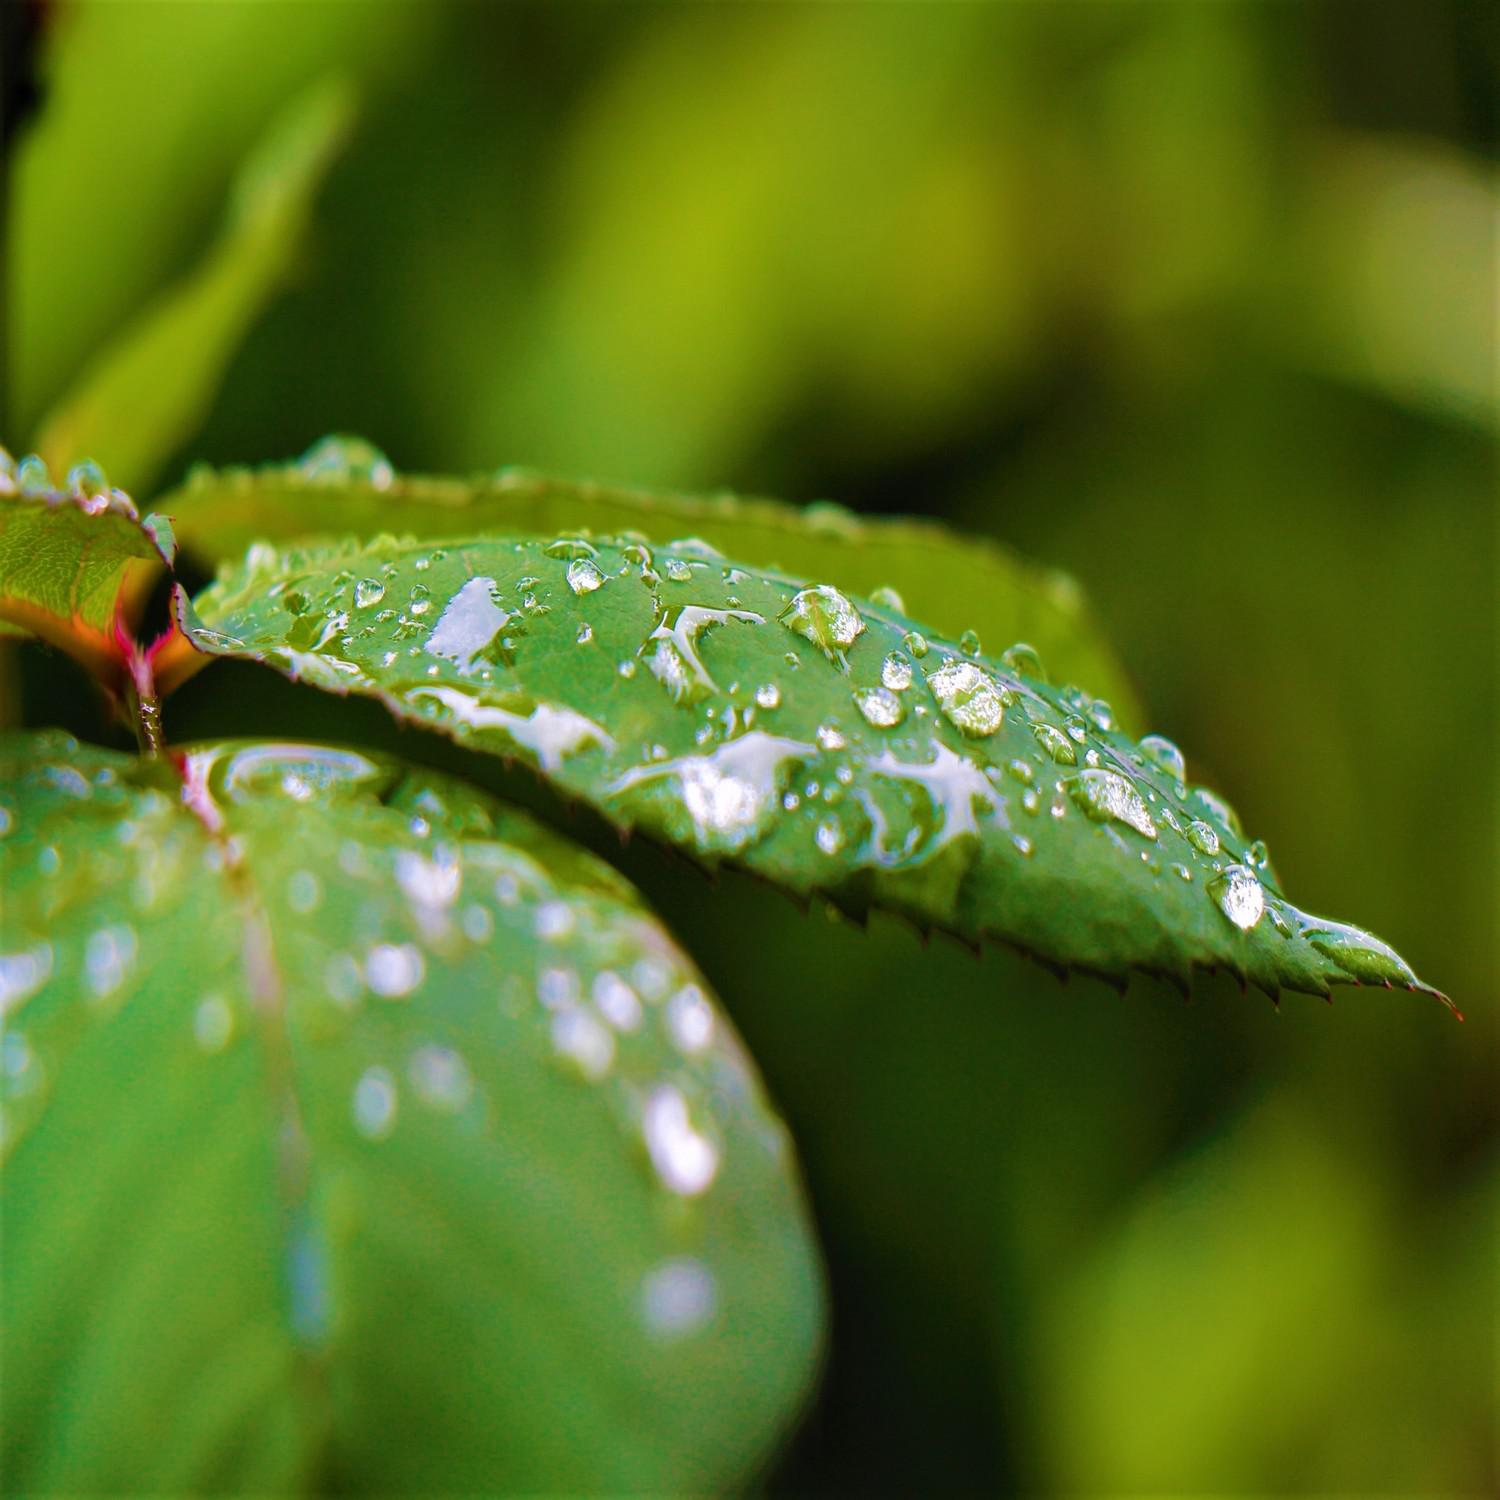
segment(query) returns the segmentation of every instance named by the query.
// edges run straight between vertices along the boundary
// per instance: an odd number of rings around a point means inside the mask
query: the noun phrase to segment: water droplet
[[[711,609],[690,604],[663,607],[653,629],[638,653],[646,658],[649,669],[675,704],[692,705],[718,690],[699,654],[699,639],[705,631],[732,621],[750,624],[764,624],[764,616],[748,611]]]
[[[1300,935],[1348,976],[1360,983],[1416,987],[1420,984],[1414,973],[1392,949],[1373,934],[1349,925],[1310,918],[1313,925],[1301,927]]]
[[[815,843],[820,852],[829,856],[837,855],[845,846],[846,836],[842,826],[835,818],[819,821],[815,831]]]
[[[1254,872],[1241,865],[1232,865],[1209,882],[1208,889],[1223,913],[1234,926],[1244,931],[1254,928],[1265,910],[1264,890]]]
[[[685,560],[673,557],[665,560],[663,570],[668,579],[678,582],[690,581],[692,577],[692,568]]]
[[[562,941],[574,932],[578,920],[574,908],[566,901],[559,898],[542,903],[537,909],[534,920],[534,930],[537,936],[545,941],[554,942]]]
[[[1186,773],[1185,757],[1177,745],[1168,738],[1158,735],[1146,735],[1139,742],[1139,749],[1156,768],[1170,778],[1175,783],[1180,784],[1185,781]]]
[[[488,908],[477,902],[466,907],[461,917],[461,926],[466,936],[472,941],[478,944],[484,944],[488,942],[493,933],[494,923],[493,918]]]
[[[97,997],[103,998],[119,988],[135,959],[138,944],[134,930],[127,925],[113,925],[97,930],[89,936],[85,946],[85,969],[89,985]]]
[[[411,616],[418,617],[428,612],[431,606],[431,599],[429,587],[421,583],[416,583],[411,588],[409,598],[409,608]]]
[[[465,729],[503,732],[508,739],[534,753],[543,771],[555,771],[566,757],[595,745],[607,751],[614,749],[614,741],[599,725],[568,708],[533,701],[517,694],[506,697],[515,707],[483,701],[456,687],[422,687],[410,690],[406,696],[410,702],[433,701],[449,712]]]
[[[376,606],[385,598],[385,585],[378,578],[361,578],[354,586],[354,601],[357,608],[364,609]]]
[[[891,652],[883,660],[881,672],[881,681],[883,686],[895,692],[905,691],[910,685],[913,679],[913,670],[911,662],[899,653]]]
[[[761,836],[775,810],[785,769],[794,761],[808,756],[810,746],[753,730],[705,755],[684,757],[629,771],[612,783],[608,791],[618,796],[670,776],[677,779],[682,805],[690,821],[696,842],[702,849],[737,852]]]
[[[1202,820],[1192,820],[1186,826],[1184,834],[1193,847],[1201,853],[1211,857],[1219,852],[1220,842],[1215,830]]]
[[[1113,730],[1115,722],[1111,706],[1104,699],[1095,699],[1088,706],[1088,716],[1096,729],[1102,732],[1107,732]]]
[[[662,1263],[642,1280],[640,1295],[640,1314],[647,1331],[659,1340],[670,1341],[695,1333],[710,1322],[716,1310],[718,1296],[716,1280],[706,1264],[692,1257],[679,1257]]]
[[[53,488],[50,472],[44,460],[37,454],[28,454],[21,459],[16,469],[16,485],[22,495],[31,498],[39,498],[51,493]]]
[[[902,614],[907,613],[905,604],[900,594],[895,588],[888,586],[878,586],[868,596],[871,603],[881,608]]]
[[[220,995],[211,995],[200,1001],[194,1013],[194,1035],[198,1046],[207,1053],[217,1053],[223,1050],[231,1039],[234,1028],[234,1015],[227,1001]]]
[[[1014,779],[1024,785],[1029,785],[1033,781],[1035,773],[1032,764],[1022,759],[1016,758],[1009,761],[1006,768],[1009,775]]]
[[[1180,879],[1187,883],[1191,882],[1193,877],[1190,869],[1185,865],[1179,863],[1175,863],[1170,866],[1173,873]]]
[[[1094,821],[1119,821],[1152,840],[1157,838],[1157,828],[1143,799],[1133,784],[1124,776],[1109,770],[1086,769],[1066,782],[1066,788],[1073,801]]]
[[[1031,856],[1034,846],[1031,840],[1022,834],[1017,833],[1012,835],[1012,842],[1017,851],[1024,856]]]
[[[591,988],[594,1005],[609,1023],[619,1031],[634,1031],[639,1027],[643,1013],[639,997],[627,981],[611,970],[603,970],[595,976]]]
[[[688,984],[675,992],[667,1003],[665,1014],[668,1031],[678,1049],[686,1055],[695,1056],[705,1051],[712,1041],[714,1026],[713,1012],[701,988],[695,984]]]
[[[570,1007],[559,1010],[554,1016],[551,1031],[553,1046],[558,1054],[576,1066],[587,1080],[596,1081],[607,1075],[615,1058],[615,1039],[609,1028],[587,1011]]]
[[[1195,787],[1191,793],[1191,799],[1211,817],[1217,820],[1227,831],[1236,836],[1242,836],[1242,831],[1238,815],[1230,805],[1216,794],[1204,787]]]
[[[107,494],[109,486],[102,467],[93,459],[86,459],[70,467],[66,477],[67,488],[74,495],[81,498],[94,498]]]
[[[936,671],[927,675],[927,684],[944,715],[966,736],[977,738],[992,736],[1001,726],[1005,707],[1000,686],[995,679],[975,663],[965,660],[949,659]]]
[[[544,554],[549,557],[559,559],[597,559],[597,548],[585,538],[573,536],[565,536],[548,543],[543,549]]]
[[[755,694],[755,701],[760,708],[770,710],[777,708],[781,701],[781,694],[779,688],[773,683],[767,683],[757,687]]]
[[[296,467],[302,478],[315,483],[332,485],[350,482],[367,483],[378,489],[387,489],[394,482],[395,472],[390,462],[380,450],[364,439],[347,435],[329,435],[310,447],[297,462]]]
[[[592,641],[594,633],[591,626],[587,621],[579,625],[575,638],[575,643],[579,645],[585,645]]]
[[[818,726],[815,735],[817,743],[821,749],[831,752],[846,748],[847,741],[842,733],[833,725],[825,723]]]
[[[566,578],[569,587],[575,595],[590,593],[600,588],[605,581],[604,576],[596,564],[587,557],[576,558],[567,565]]]
[[[981,642],[978,633],[971,628],[960,633],[957,644],[959,651],[968,656],[979,656],[981,649]]]
[[[719,1169],[719,1153],[715,1144],[695,1127],[690,1117],[686,1100],[679,1089],[671,1085],[661,1085],[652,1092],[644,1106],[642,1124],[646,1147],[659,1178],[669,1190],[684,1196],[700,1196],[712,1183]]]
[[[448,907],[458,900],[462,879],[462,868],[452,847],[436,846],[431,857],[415,851],[399,850],[395,857],[395,873],[397,884],[409,901],[416,905],[432,909]]]
[[[311,871],[303,869],[295,872],[288,878],[286,890],[288,904],[294,912],[306,915],[316,910],[322,899],[321,883]]]
[[[383,1140],[391,1134],[395,1126],[398,1102],[395,1080],[388,1069],[376,1066],[368,1069],[360,1076],[353,1093],[352,1111],[355,1128],[365,1137],[372,1140]]]
[[[398,944],[380,943],[371,948],[365,961],[365,976],[370,990],[384,998],[400,998],[409,994],[421,983],[425,973],[425,963],[419,950],[411,943]]]
[[[1247,847],[1244,857],[1244,863],[1259,872],[1264,872],[1269,868],[1270,862],[1269,850],[1265,841],[1257,839]]]
[[[1001,662],[1009,671],[1045,684],[1048,680],[1046,672],[1039,654],[1035,648],[1026,642],[1018,642],[1001,653]]]
[[[809,640],[840,668],[847,669],[845,653],[865,629],[864,621],[853,604],[842,592],[830,585],[819,585],[797,592],[777,618],[791,630]]]
[[[864,719],[874,728],[891,728],[897,726],[904,720],[906,711],[901,698],[886,686],[857,689],[853,695],[854,701]]]
[[[408,1078],[417,1097],[428,1108],[444,1113],[456,1113],[464,1108],[472,1094],[473,1083],[469,1067],[463,1056],[451,1047],[437,1044],[425,1044],[414,1051],[408,1064]]]

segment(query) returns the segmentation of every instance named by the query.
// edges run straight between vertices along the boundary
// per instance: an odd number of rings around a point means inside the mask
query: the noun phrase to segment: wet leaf
[[[38,636],[74,656],[101,677],[109,677],[117,668],[122,654],[111,629],[115,605],[128,568],[138,562],[171,563],[174,543],[170,524],[160,515],[141,517],[127,495],[109,487],[95,465],[80,465],[70,473],[71,488],[60,490],[37,458],[28,456],[18,468],[0,448],[0,622],[12,633]]]
[[[197,469],[185,486],[162,501],[187,551],[212,562],[238,559],[257,538],[288,542],[315,533],[439,537],[488,531],[551,537],[566,529],[608,534],[636,532],[658,544],[693,535],[744,563],[827,579],[856,594],[892,589],[913,613],[954,637],[971,627],[987,642],[1032,641],[1061,680],[1088,681],[1115,704],[1124,724],[1139,722],[1134,690],[1111,648],[1096,629],[1076,583],[1064,574],[1031,565],[994,540],[957,535],[932,522],[913,519],[871,520],[829,503],[800,508],[759,498],[689,495],[628,489],[510,470],[464,479],[400,475],[377,449],[357,438],[333,437],[318,443],[297,463],[257,468]]]
[[[289,105],[244,164],[232,188],[228,218],[220,239],[197,269],[144,310],[114,345],[90,362],[78,382],[44,421],[37,448],[57,468],[87,452],[133,489],[143,488],[156,478],[161,463],[197,428],[213,399],[224,372],[251,324],[282,284],[299,249],[318,187],[347,135],[354,111],[349,89],[337,80],[317,85]]]
[[[820,1276],[788,1142],[737,1039],[695,972],[620,877],[566,842],[459,784],[348,751],[263,743],[210,746],[149,764],[50,735],[7,738],[0,750],[0,1006],[3,1010],[4,1462],[10,1486],[27,1492],[716,1491],[743,1484],[808,1387],[820,1331]]]
[[[1051,962],[1121,979],[1134,967],[1186,984],[1195,966],[1224,966],[1275,995],[1281,987],[1323,994],[1332,983],[1378,983],[1426,989],[1393,951],[1365,932],[1309,916],[1284,899],[1263,844],[1246,839],[1227,803],[1184,780],[1181,752],[1159,736],[1136,742],[1116,731],[1109,705],[1076,687],[1042,682],[1029,647],[984,657],[927,632],[889,605],[727,561],[694,541],[664,547],[562,536],[550,541],[485,539],[436,543],[387,540],[281,554],[263,545],[179,614],[192,642],[208,653],[261,660],[320,689],[377,697],[397,716],[530,765],[625,828],[637,826],[710,864],[729,859],[802,896],[823,895],[856,915],[878,905],[971,941],[999,938]]]

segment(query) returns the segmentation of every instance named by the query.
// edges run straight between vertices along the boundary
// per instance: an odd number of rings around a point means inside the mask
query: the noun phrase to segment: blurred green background
[[[949,518],[1075,574],[1137,682],[1151,718],[1268,841],[1293,899],[1379,931],[1470,1015],[1378,990],[1271,1006],[1210,982],[1188,1003],[1142,980],[1123,997],[1085,980],[1063,985],[1011,955],[923,947],[894,923],[855,932],[731,876],[712,887],[648,850],[612,851],[698,957],[735,1014],[799,1140],[833,1280],[834,1331],[822,1396],[765,1476],[771,1493],[1496,1494],[1500,1041],[1496,1001],[1496,159],[1500,32],[1494,6],[1466,2],[694,6],[117,2],[6,6],[5,89],[9,136],[3,426],[16,453],[94,354],[205,254],[236,167],[285,102],[332,73],[353,85],[359,118],[321,193],[287,288],[238,349],[206,420],[158,477],[174,483],[190,462],[285,459],[329,429],[368,434],[404,469],[464,471],[512,462],[636,484],[744,490]],[[169,710],[169,730],[368,734],[419,758],[474,768],[452,749],[232,667],[202,676]],[[43,702],[63,668],[30,655],[20,670]]]

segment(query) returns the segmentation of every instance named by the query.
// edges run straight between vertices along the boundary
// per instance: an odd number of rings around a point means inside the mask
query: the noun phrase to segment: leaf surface
[[[35,635],[69,652],[102,677],[115,670],[122,652],[112,633],[113,613],[127,571],[134,562],[171,563],[174,547],[171,527],[163,516],[140,516],[127,495],[90,479],[67,491],[57,490],[35,458],[23,461],[19,477],[9,455],[0,449],[0,622],[12,633]]]
[[[1424,987],[1400,958],[1368,933],[1312,917],[1285,900],[1263,845],[1246,839],[1227,803],[1187,782],[1181,752],[1158,736],[1135,742],[1115,730],[1109,705],[1075,687],[1049,685],[1026,647],[988,659],[929,634],[889,606],[709,555],[697,541],[651,551],[639,543],[561,537],[553,541],[479,539],[435,545],[392,541],[279,554],[263,546],[180,613],[189,638],[204,652],[262,660],[318,688],[379,698],[397,716],[530,765],[625,828],[639,827],[710,864],[729,859],[802,896],[822,894],[856,915],[876,905],[972,941],[999,938],[1049,961],[1122,980],[1133,967],[1187,983],[1195,966],[1224,967],[1275,994],[1283,987],[1322,994],[1336,981]]]
[[[21,736],[0,749],[4,1177],[4,1461],[9,1484],[26,1493],[713,1491],[743,1485],[808,1388],[820,1333],[820,1275],[787,1138],[734,1034],[689,963],[617,875],[565,841],[460,784],[347,751],[255,742],[201,748],[155,763],[81,748],[63,736]]]
[[[560,531],[639,534],[659,544],[694,535],[741,562],[829,580],[856,594],[893,588],[913,614],[954,636],[971,629],[993,642],[1031,641],[1065,680],[1087,681],[1112,702],[1126,724],[1139,722],[1134,689],[1116,656],[1093,622],[1077,584],[1065,574],[1032,565],[994,540],[957,535],[934,523],[915,519],[866,519],[829,502],[800,508],[761,498],[691,495],[620,488],[511,470],[464,479],[400,475],[375,447],[358,439],[334,436],[316,445],[297,463],[257,468],[199,469],[161,504],[174,519],[185,550],[211,562],[237,560],[257,538],[285,542],[317,534],[373,536],[389,532],[427,538],[493,532],[553,537]]]
[[[36,446],[43,457],[57,469],[88,453],[130,488],[140,490],[155,480],[161,463],[195,430],[210,406],[225,369],[252,323],[283,282],[302,241],[316,191],[350,128],[354,106],[347,86],[335,81],[314,86],[285,110],[242,167],[233,186],[228,217],[219,240],[193,273],[165,292],[127,328],[118,341],[89,363],[76,385],[45,420]]]

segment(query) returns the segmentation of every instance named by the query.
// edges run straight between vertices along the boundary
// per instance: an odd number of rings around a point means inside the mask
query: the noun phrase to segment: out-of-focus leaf
[[[329,81],[315,87],[289,105],[244,165],[233,187],[228,218],[221,238],[200,267],[141,313],[113,345],[94,358],[43,424],[37,448],[56,467],[87,453],[136,490],[149,485],[173,449],[195,429],[212,401],[225,368],[253,320],[279,288],[298,251],[318,186],[348,133],[353,115],[353,93],[343,81]]]
[[[65,1492],[715,1492],[743,1484],[807,1391],[820,1335],[820,1277],[786,1136],[736,1038],[687,961],[619,877],[580,850],[459,784],[349,751],[263,743],[211,746],[149,764],[47,735],[10,738],[0,759],[4,902],[0,965],[4,1015],[4,1468],[18,1492]]]
[[[1041,1285],[1033,1360],[1042,1471],[1031,1478],[1037,1491],[1071,1494],[1380,1493],[1397,1471],[1405,1493],[1470,1494],[1481,1452],[1466,1445],[1465,1419],[1484,1415],[1477,1360],[1460,1338],[1433,1347],[1426,1361],[1412,1361],[1412,1282],[1439,1286],[1444,1270],[1466,1274],[1450,1233],[1414,1234],[1407,1253],[1376,1163],[1349,1154],[1315,1113],[1269,1097],[1147,1185],[1137,1202],[1070,1266],[1056,1266]]]
[[[58,491],[35,456],[23,461],[19,471],[0,448],[0,625],[6,632],[38,636],[74,656],[98,676],[106,679],[118,669],[123,653],[112,632],[113,611],[129,566],[140,561],[171,563],[174,545],[170,524],[160,515],[141,516],[123,491],[108,488],[97,468],[74,470],[79,481],[71,491]]]
[[[282,553],[263,545],[190,605],[179,590],[179,623],[204,653],[264,661],[322,690],[376,697],[398,716],[531,765],[623,827],[638,826],[710,863],[730,859],[801,895],[824,894],[852,912],[879,905],[968,939],[999,938],[1053,962],[1123,979],[1132,967],[1187,983],[1195,966],[1224,966],[1275,995],[1281,986],[1323,995],[1334,982],[1426,988],[1392,950],[1365,932],[1307,915],[1283,899],[1263,844],[1245,839],[1233,810],[1206,789],[1188,787],[1181,752],[1158,736],[1135,742],[1115,730],[1109,705],[1072,686],[1050,686],[1028,647],[982,658],[974,640],[951,646],[892,606],[730,562],[694,540],[651,551],[642,543],[563,537],[552,540],[381,541]]]
[[[1141,722],[1133,688],[1071,577],[1030,564],[992,539],[955,535],[934,523],[912,519],[871,520],[827,502],[800,508],[761,498],[655,492],[560,479],[514,469],[462,479],[398,475],[378,449],[358,439],[334,436],[315,445],[298,463],[257,468],[197,469],[184,487],[163,500],[186,551],[213,562],[239,558],[255,539],[290,540],[313,533],[373,535],[392,532],[430,537],[491,531],[552,536],[567,528],[603,534],[637,532],[657,543],[695,535],[742,562],[830,580],[858,594],[893,588],[913,614],[955,637],[970,628],[991,642],[1030,641],[1063,680],[1082,682],[1112,703],[1126,728]]]
[[[1312,157],[1317,173],[1306,211],[1295,226],[1291,252],[1269,258],[1277,295],[1290,297],[1297,315],[1269,323],[1278,341],[1298,359],[1406,404],[1492,430],[1500,421],[1496,392],[1494,292],[1496,273],[1495,238],[1500,215],[1500,191],[1490,168],[1451,149],[1356,136],[1325,137]]]

